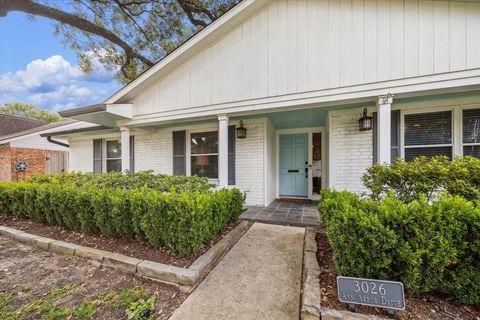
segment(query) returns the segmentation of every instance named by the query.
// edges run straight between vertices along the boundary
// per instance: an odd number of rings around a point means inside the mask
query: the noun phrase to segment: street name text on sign
[[[360,304],[396,310],[405,310],[404,289],[403,284],[399,282],[359,278],[338,276],[337,281],[338,297],[341,302],[352,304]]]

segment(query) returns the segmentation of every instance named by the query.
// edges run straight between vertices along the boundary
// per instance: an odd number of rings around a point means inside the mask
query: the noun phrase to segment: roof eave
[[[45,133],[40,135],[41,137],[45,137],[62,136],[70,134],[83,133],[93,132],[113,129],[112,127],[100,125],[101,126],[95,126],[83,128],[67,130],[62,131],[50,132]]]
[[[76,108],[62,111],[59,112],[60,116],[68,118],[77,116],[101,111],[105,111],[107,107],[106,104],[101,103],[103,104],[96,104],[83,107]]]

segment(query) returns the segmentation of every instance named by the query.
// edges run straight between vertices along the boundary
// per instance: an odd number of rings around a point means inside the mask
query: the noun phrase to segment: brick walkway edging
[[[303,267],[302,297],[300,315],[301,320],[311,320],[315,319],[328,320],[388,320],[388,319],[372,315],[361,314],[343,310],[339,310],[321,307],[321,298],[319,277],[320,275],[320,269],[316,255],[317,249],[317,244],[315,239],[317,230],[308,228],[305,233]]]
[[[96,264],[122,270],[146,278],[176,286],[183,292],[191,292],[217,263],[244,234],[250,228],[251,222],[243,221],[220,240],[205,253],[196,259],[189,268],[183,268],[147,260],[139,259],[112,252],[82,246],[62,241],[44,237],[0,225],[0,234],[18,241],[35,246],[41,249],[50,251],[61,254],[75,256],[93,261]]]

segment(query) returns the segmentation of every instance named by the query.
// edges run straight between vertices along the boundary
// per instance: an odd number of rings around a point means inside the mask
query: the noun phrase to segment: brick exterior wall
[[[236,186],[246,193],[246,205],[264,206],[264,181],[265,177],[264,170],[264,163],[265,159],[264,154],[265,149],[264,145],[265,141],[265,119],[252,119],[250,120],[244,120],[244,126],[247,130],[247,139],[236,139],[236,152],[235,156],[236,168]]]
[[[244,125],[247,130],[247,139],[236,139],[236,186],[247,194],[246,204],[264,206],[264,165],[265,119],[252,119],[244,121]],[[154,133],[135,135],[135,171],[152,170],[157,173],[172,174],[173,170],[172,128],[164,128]],[[93,140],[83,140],[81,141],[70,141],[70,162],[69,167],[71,171],[87,172],[91,172],[93,168]],[[189,154],[188,145],[187,145],[187,158]]]
[[[367,191],[362,184],[361,178],[367,168],[373,164],[373,135],[372,131],[368,131],[360,132],[358,128],[358,120],[362,115],[362,109],[329,112],[328,127],[329,147],[329,187],[338,190],[347,189],[350,191],[359,193]]]
[[[69,171],[74,172],[93,172],[93,140],[83,140],[81,141],[70,141],[69,144],[70,145],[69,150],[70,154],[69,161]]]
[[[163,129],[156,133],[135,136],[134,149],[135,157],[135,171],[153,170],[156,172],[171,175],[173,174],[173,166],[172,129]]]
[[[30,176],[40,175],[46,173],[46,159],[47,155],[55,153],[64,153],[63,151],[43,150],[39,149],[19,148],[13,148],[8,145],[0,146],[0,181],[20,181],[25,179]],[[28,165],[27,171],[15,171],[15,163],[18,161],[26,162]]]

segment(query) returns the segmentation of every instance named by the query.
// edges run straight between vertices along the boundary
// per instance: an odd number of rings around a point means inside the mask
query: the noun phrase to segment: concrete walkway
[[[193,319],[197,320],[230,319],[265,319],[286,320],[299,319],[299,310],[304,232],[304,228],[255,223],[249,230],[226,255],[197,288],[174,313],[170,319],[176,320]]]

